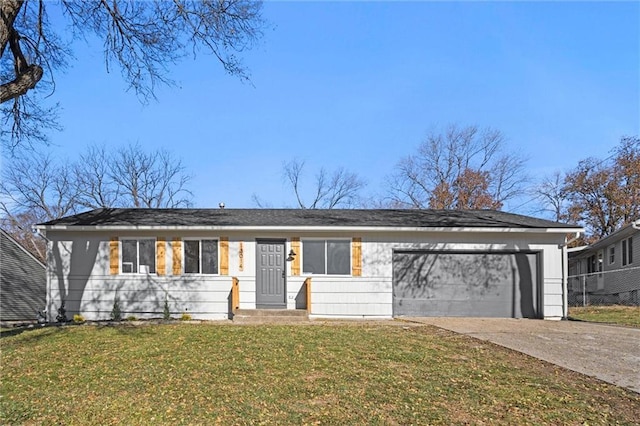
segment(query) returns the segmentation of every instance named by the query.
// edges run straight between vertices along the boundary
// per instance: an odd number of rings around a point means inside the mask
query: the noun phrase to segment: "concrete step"
[[[309,321],[307,310],[267,309],[237,309],[233,317],[233,321],[237,323],[249,324],[252,323],[277,323],[300,322]]]

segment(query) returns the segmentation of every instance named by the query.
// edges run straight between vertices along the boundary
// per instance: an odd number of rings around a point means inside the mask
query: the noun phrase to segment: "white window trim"
[[[633,236],[631,236],[622,240],[621,241],[621,265],[626,267],[633,264]],[[628,243],[630,239],[632,241],[631,248]],[[628,261],[631,257],[631,262]]]
[[[120,237],[118,242],[119,244],[119,274],[126,275],[157,275],[157,237],[152,237],[128,236],[126,237]],[[141,272],[141,266],[149,266],[147,265],[140,265],[140,246],[139,242],[142,240],[149,240],[153,241],[153,256],[155,263],[155,272]],[[133,265],[132,262],[123,262],[123,241],[130,241],[135,239],[136,243],[136,250],[137,272],[123,272],[123,264],[127,263]]]
[[[612,265],[615,264],[615,255],[616,257],[615,249],[615,245],[612,245],[608,247],[607,252],[608,265]],[[613,254],[612,252],[613,249]],[[613,260],[612,258],[613,256]]]
[[[600,278],[602,275],[602,273],[604,269],[604,250],[598,250],[596,260],[597,267],[597,271]]]
[[[344,237],[334,237],[336,238],[328,237],[323,238],[321,237],[312,237],[308,238],[300,238],[301,246],[301,255],[300,259],[301,273],[305,275],[310,275],[328,277],[349,277],[353,276],[352,253],[353,248],[351,242],[352,244],[352,238]],[[343,241],[348,242],[349,248],[349,253],[348,257],[349,265],[349,274],[328,274],[326,271],[328,270],[327,259],[327,241]],[[304,271],[304,241],[324,241],[325,243],[324,262],[325,260],[325,274],[320,274],[309,272]]]
[[[190,276],[220,276],[220,237],[186,237],[182,239],[182,274]],[[205,240],[216,241],[217,251],[217,272],[212,274],[208,273],[203,273],[202,262],[202,241]],[[185,271],[187,261],[186,258],[186,241],[199,241],[199,273],[189,272]]]

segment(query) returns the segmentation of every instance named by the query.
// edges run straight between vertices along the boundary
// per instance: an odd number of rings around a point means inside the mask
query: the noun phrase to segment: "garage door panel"
[[[450,300],[445,303],[435,300],[413,300],[408,303],[405,301],[399,301],[403,316],[413,316],[418,317],[422,316],[443,317],[493,317],[504,318],[505,314],[501,310],[496,308],[496,304],[492,301],[475,301],[471,302],[467,300]]]
[[[536,274],[536,255],[532,253],[463,253],[441,252],[398,252],[393,255],[394,291],[394,316],[471,316],[494,317],[537,317]]]

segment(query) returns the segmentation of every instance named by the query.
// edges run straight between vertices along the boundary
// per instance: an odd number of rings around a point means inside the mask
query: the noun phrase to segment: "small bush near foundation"
[[[136,321],[137,319],[137,317],[133,315],[129,315],[126,319],[128,321]]]
[[[117,296],[114,300],[111,316],[112,320],[117,321],[121,321],[122,319],[122,313],[119,304],[119,300]]]
[[[84,323],[85,321],[84,317],[83,316],[79,314],[75,314],[73,317],[73,322],[78,324],[80,323]]]
[[[65,302],[63,301],[59,309],[58,308],[58,313],[56,317],[56,321],[59,322],[68,322],[68,320],[66,314]]]
[[[169,307],[167,295],[165,298],[163,312],[163,319],[165,320],[169,320],[171,319],[171,315]]]
[[[180,321],[188,321],[192,320],[192,316],[186,312],[182,314],[180,319],[182,320]]]

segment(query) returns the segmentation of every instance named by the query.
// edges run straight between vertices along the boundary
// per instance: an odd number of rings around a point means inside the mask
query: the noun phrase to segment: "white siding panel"
[[[544,315],[545,313],[545,319],[552,320],[559,320],[563,318],[563,310],[562,306],[547,306]]]
[[[165,295],[173,317],[177,317],[184,313],[188,313],[197,318],[228,316],[228,299],[232,281],[227,277],[217,277],[198,280],[194,277],[189,279],[162,278],[158,277],[149,278],[141,276],[124,277],[120,275],[118,279],[97,276],[87,280],[72,278],[67,281],[67,287],[62,293],[55,288],[56,279],[51,280],[54,285],[51,289],[52,301],[64,299],[67,311],[67,316],[70,320],[74,314],[79,313],[89,320],[101,320],[110,319],[116,297],[118,299],[123,318],[131,315],[141,318],[162,317],[164,309]],[[53,302],[50,307],[50,313],[54,319],[60,304]]]
[[[311,312],[312,316],[334,316],[357,317],[392,317],[392,304],[391,277],[384,281],[372,279],[352,278],[348,281],[338,278],[315,277],[312,279]]]

